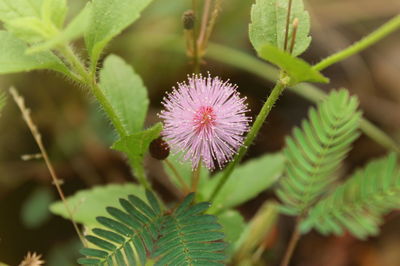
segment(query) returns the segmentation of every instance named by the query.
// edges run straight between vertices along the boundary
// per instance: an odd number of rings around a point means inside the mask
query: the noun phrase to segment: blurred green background
[[[105,116],[89,93],[79,88],[59,75],[46,71],[37,71],[0,77],[0,89],[7,90],[12,84],[23,94],[41,133],[60,178],[64,180],[63,189],[69,196],[78,190],[99,184],[131,182],[132,178],[123,157],[108,148],[116,136]],[[47,205],[58,199],[47,169],[41,160],[21,161],[21,155],[38,153],[37,148],[15,105],[10,98],[0,120],[0,261],[15,266],[29,250],[43,254],[48,265],[74,265],[80,245],[70,222],[49,213]],[[113,41],[105,52],[118,54],[131,64],[141,76],[149,91],[151,105],[147,125],[151,124],[158,119],[156,114],[161,108],[160,102],[165,92],[192,72],[192,66],[185,53],[181,20],[182,13],[190,7],[191,1],[154,0],[136,23]],[[366,51],[328,69],[325,73],[332,80],[331,84],[322,86],[324,90],[343,87],[358,95],[365,115],[400,142],[400,34],[397,32]],[[312,45],[303,57],[312,63],[354,42],[400,11],[400,2],[396,0],[307,0],[306,4],[312,18]],[[400,265],[400,216],[395,212],[387,217],[380,236],[361,242],[350,236],[336,237],[322,237],[315,232],[303,237],[295,254],[293,265],[394,265]],[[279,101],[250,151],[246,159],[282,149],[284,137],[304,117],[311,103],[288,91]],[[253,0],[225,0],[212,37],[213,42],[237,49],[255,57],[247,36],[250,8]],[[253,74],[207,57],[201,69],[237,84],[241,92],[248,97],[253,116],[258,112],[271,87],[271,83]],[[345,170],[350,171],[386,151],[367,137],[363,136],[356,143],[354,149],[345,163]],[[289,217],[281,217],[276,227],[276,233],[265,254],[265,265],[275,265],[279,260],[293,222]],[[239,209],[248,220],[265,199],[274,195],[266,192]],[[166,200],[173,198],[158,171],[149,171],[149,175]],[[83,7],[86,0],[69,0],[70,18]],[[83,42],[79,40],[76,45],[84,53]]]

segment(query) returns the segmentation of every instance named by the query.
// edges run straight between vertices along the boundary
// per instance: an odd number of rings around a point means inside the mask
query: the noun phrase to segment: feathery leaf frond
[[[92,230],[95,235],[87,236],[88,241],[94,244],[97,248],[82,248],[81,253],[87,257],[78,260],[79,264],[90,265],[145,265],[148,256],[156,260],[156,265],[223,265],[225,244],[222,240],[224,236],[220,231],[221,227],[218,223],[215,216],[203,214],[209,207],[209,203],[204,202],[193,204],[194,194],[189,194],[175,210],[167,212],[163,212],[155,197],[151,192],[147,191],[146,194],[149,204],[132,195],[128,196],[128,199],[120,199],[121,209],[112,207],[106,208],[111,217],[98,217],[97,220],[105,227]]]
[[[334,174],[343,159],[350,149],[350,144],[359,136],[358,129],[361,113],[357,111],[358,105],[358,101],[356,97],[350,95],[345,89],[334,91],[323,102],[318,105],[317,109],[312,108],[309,113],[309,120],[304,120],[301,129],[297,128],[294,129],[294,136],[287,138],[286,145],[284,152],[287,159],[286,176],[280,180],[280,187],[277,192],[278,196],[284,203],[282,210],[287,213],[293,215],[297,215],[301,214],[314,204],[318,198],[334,180]]]
[[[358,238],[363,239],[370,235],[376,235],[379,231],[378,227],[382,220],[382,216],[391,210],[400,206],[400,170],[397,164],[397,156],[393,153],[388,156],[371,162],[363,169],[359,170],[343,184],[339,186],[328,196],[311,209],[307,218],[301,225],[302,232],[306,232],[314,228],[323,234],[332,234],[341,235],[346,229]]]

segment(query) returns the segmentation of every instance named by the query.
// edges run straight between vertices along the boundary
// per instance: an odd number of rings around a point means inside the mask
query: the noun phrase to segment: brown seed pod
[[[187,10],[189,11],[185,11],[182,18],[183,26],[185,30],[192,30],[194,28],[195,20],[195,16],[193,10]]]
[[[170,150],[169,145],[161,138],[163,137],[159,137],[151,142],[150,144],[149,151],[152,157],[159,160],[163,160],[167,158],[169,156]]]

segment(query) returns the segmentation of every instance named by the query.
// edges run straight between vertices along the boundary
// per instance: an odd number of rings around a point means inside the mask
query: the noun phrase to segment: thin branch
[[[222,3],[222,0],[216,0],[212,14],[211,18],[208,25],[203,43],[200,45],[202,45],[201,48],[205,54],[205,50],[207,46],[211,35],[213,31],[214,27],[216,23],[217,18],[220,12]]]
[[[293,52],[295,44],[296,36],[299,22],[298,18],[295,18],[293,22],[293,29],[291,43],[289,51],[290,55]]]
[[[205,0],[204,3],[203,13],[201,23],[199,36],[197,41],[199,47],[202,47],[203,42],[205,37],[207,26],[209,21],[209,17],[211,10],[211,0]]]
[[[288,266],[291,258],[299,240],[301,236],[301,234],[299,230],[300,218],[298,218],[296,224],[294,231],[292,233],[288,246],[286,250],[282,261],[281,266]]]
[[[292,4],[292,0],[288,0],[288,6],[286,22],[285,38],[284,41],[284,50],[287,51],[288,40],[289,36],[289,32],[290,20]]]
[[[33,137],[39,148],[43,158],[49,171],[54,184],[61,199],[65,207],[75,229],[83,245],[86,246],[86,242],[81,232],[80,231],[78,226],[73,217],[73,213],[69,207],[64,194],[60,185],[63,182],[58,178],[53,166],[52,165],[46,150],[42,141],[41,135],[37,127],[31,118],[30,114],[30,110],[25,106],[25,102],[23,97],[19,95],[15,88],[10,88],[10,93],[18,106],[22,114],[22,116],[33,136]]]
[[[167,159],[164,160],[164,161],[166,164],[174,174],[176,178],[180,184],[183,190],[183,193],[186,194],[190,191],[190,189],[188,185],[187,185],[185,181],[179,173],[173,164]]]

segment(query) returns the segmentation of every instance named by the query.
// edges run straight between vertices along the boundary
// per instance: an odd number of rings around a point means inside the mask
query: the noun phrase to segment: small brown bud
[[[193,11],[194,10],[187,10],[189,11],[185,11],[182,18],[183,26],[185,30],[192,30],[194,28],[195,22],[195,15]]]
[[[170,150],[169,145],[161,138],[163,137],[159,137],[151,142],[150,144],[149,151],[152,157],[159,160],[163,160],[167,158],[169,156]]]

